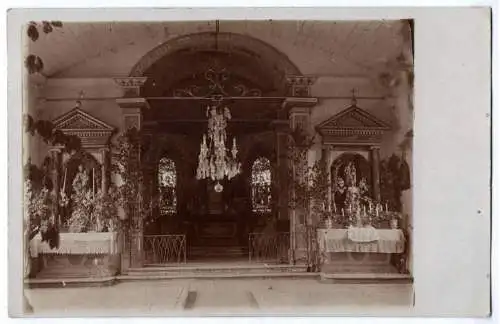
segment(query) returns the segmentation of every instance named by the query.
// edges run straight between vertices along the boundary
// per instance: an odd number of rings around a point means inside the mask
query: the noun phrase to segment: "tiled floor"
[[[391,315],[395,312],[404,314],[411,310],[412,300],[412,286],[405,284],[326,284],[310,279],[248,279],[246,280],[188,280],[127,282],[108,287],[68,288],[50,288],[30,289],[26,291],[26,296],[34,308],[35,316],[68,316],[113,315],[123,316],[130,315],[208,315],[268,313],[279,314],[350,314],[354,313]]]

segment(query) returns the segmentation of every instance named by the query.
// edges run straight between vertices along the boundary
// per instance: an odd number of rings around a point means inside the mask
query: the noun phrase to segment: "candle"
[[[336,208],[336,204],[335,203],[333,204],[334,208],[334,213],[338,212],[337,211]]]
[[[92,192],[94,196],[95,190],[95,170],[93,167],[92,172],[93,181],[92,186]]]
[[[67,173],[67,168],[65,168],[64,178],[63,182],[63,186],[62,191],[65,192],[65,188]]]
[[[376,215],[378,218],[379,214],[379,209],[377,205],[376,211]]]
[[[365,217],[366,215],[366,206],[363,206],[363,210]]]
[[[342,207],[341,211],[343,217],[344,215],[344,209]]]
[[[388,206],[387,201],[385,207],[386,205],[386,212],[388,212]]]

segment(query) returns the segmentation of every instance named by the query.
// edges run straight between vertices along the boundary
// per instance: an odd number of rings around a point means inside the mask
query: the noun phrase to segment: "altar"
[[[404,256],[406,240],[404,233],[401,229],[378,229],[370,227],[368,228],[349,228],[341,229],[329,228],[318,229],[317,233],[318,241],[318,246],[322,260],[322,272],[329,273],[354,273],[358,272],[381,273],[394,273],[401,272],[400,265],[400,259]]]
[[[78,277],[83,278],[110,277],[116,275],[119,269],[120,260],[118,232],[95,232],[93,233],[60,233],[60,238],[59,247],[52,249],[47,242],[42,241],[40,233],[30,241],[30,255],[32,259],[36,261],[37,278],[59,278]]]
[[[401,229],[373,229],[376,234],[376,239],[366,241],[356,240],[349,236],[349,229],[318,229],[318,239],[320,250],[326,253],[351,252],[362,253],[403,253],[405,245],[405,238]]]

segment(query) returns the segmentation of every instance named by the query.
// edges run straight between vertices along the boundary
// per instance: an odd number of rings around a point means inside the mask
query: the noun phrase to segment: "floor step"
[[[122,281],[151,280],[163,280],[186,279],[240,279],[244,278],[253,279],[278,278],[318,278],[319,274],[317,273],[298,272],[294,273],[277,273],[273,272],[267,273],[206,273],[188,274],[189,273],[172,274],[138,275],[129,274],[117,277],[117,280]]]
[[[410,274],[392,273],[321,273],[320,277],[320,281],[326,283],[350,283],[348,284],[357,283],[361,284],[374,283],[412,283],[413,279]]]
[[[163,266],[159,265],[155,266],[150,265],[142,268],[129,268],[126,273],[127,275],[138,276],[181,276],[187,275],[188,276],[208,274],[213,275],[238,274],[238,275],[247,274],[264,274],[275,273],[279,274],[286,273],[297,273],[306,272],[306,266],[277,265],[249,264],[200,264],[196,265],[190,264],[180,265]]]

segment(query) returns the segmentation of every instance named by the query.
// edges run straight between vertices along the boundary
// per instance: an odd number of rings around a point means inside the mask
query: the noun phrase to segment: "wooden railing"
[[[145,264],[156,264],[179,263],[186,263],[186,235],[145,235],[144,238]]]

